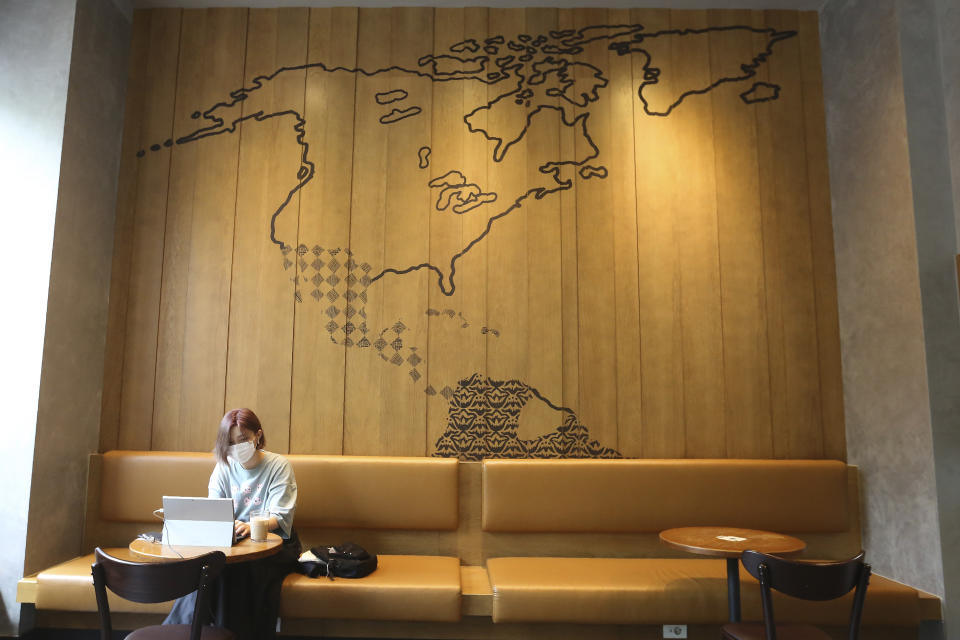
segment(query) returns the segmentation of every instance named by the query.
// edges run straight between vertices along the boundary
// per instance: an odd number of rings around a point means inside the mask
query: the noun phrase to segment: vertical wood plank
[[[560,192],[561,238],[561,288],[562,310],[562,405],[579,414],[580,408],[579,341],[579,298],[576,182],[572,189]],[[560,126],[560,153],[563,158],[575,157],[574,133],[571,127]],[[558,30],[574,29],[574,9],[559,9],[558,14]]]
[[[388,137],[377,119],[384,110],[374,99],[376,93],[392,91],[394,83],[382,74],[369,76],[358,72],[356,76],[356,93],[353,166],[354,183],[351,190],[350,247],[356,259],[372,266],[371,275],[385,267],[384,255],[388,160]],[[381,447],[381,397],[384,377],[392,374],[378,356],[384,347],[346,349],[343,454],[380,453]],[[392,34],[390,11],[362,8],[358,12],[357,67],[371,72],[389,65]],[[375,342],[384,323],[384,286],[380,281],[364,291],[367,300],[363,319],[370,332],[370,341]]]
[[[434,273],[424,268],[402,275],[386,275],[377,286],[383,287],[383,314],[379,328],[388,345],[381,354],[386,358],[378,363],[385,371],[381,378],[377,440],[367,444],[371,453],[397,455],[426,455],[426,397],[422,380],[426,359],[428,286],[437,286]],[[390,90],[402,86],[409,95],[400,105],[405,109],[414,105],[420,108],[419,114],[382,126],[387,129],[387,198],[384,220],[384,263],[386,267],[403,269],[420,264],[430,255],[429,210],[432,205],[428,180],[419,167],[418,149],[431,141],[432,82],[405,74],[395,80]],[[391,10],[390,62],[392,66],[412,68],[418,58],[432,50],[433,30],[433,9],[419,8],[395,8]],[[398,340],[403,344],[398,348],[393,345]]]
[[[150,449],[153,418],[162,273],[165,247],[165,225],[168,203],[168,181],[172,152],[161,143],[174,135],[175,98],[178,81],[178,52],[181,24],[181,10],[151,10],[150,15],[149,52],[145,68],[138,71],[145,76],[145,97],[139,143],[145,154],[139,159],[123,159],[136,165],[136,194],[125,324],[118,438],[115,445],[122,449]],[[160,145],[157,151],[152,150],[153,145]]]
[[[690,96],[670,115],[682,156],[683,167],[677,166],[678,181],[672,208],[677,218],[677,232],[682,241],[679,254],[680,263],[681,315],[683,342],[683,366],[686,436],[686,456],[691,457],[724,457],[726,445],[725,428],[723,421],[723,377],[719,258],[717,244],[716,198],[712,122],[713,118],[710,100],[701,96]],[[673,37],[671,44],[671,67],[683,89],[708,86],[712,81],[707,37]],[[706,13],[702,11],[671,11],[671,28],[684,29],[703,29],[706,25]]]
[[[427,454],[451,455],[449,443],[438,448],[440,436],[448,431],[451,408],[449,392],[457,388],[459,381],[475,374],[486,375],[486,336],[480,330],[486,326],[486,271],[487,242],[479,242],[457,261],[453,294],[449,296],[431,279],[428,291],[428,345],[429,362],[426,368],[427,422]],[[482,135],[471,133],[463,121],[464,116],[486,102],[486,85],[477,79],[451,82],[434,82],[432,94],[433,113],[428,174],[438,184],[452,171],[458,171],[467,182],[487,192],[487,144]],[[439,186],[431,190],[430,217],[430,262],[449,272],[451,258],[484,232],[488,207],[479,207],[461,215],[453,211],[450,204],[441,209],[437,204],[443,191]],[[458,43],[472,40],[481,44],[487,37],[487,10],[480,8],[466,9],[435,9],[434,55],[451,55],[472,56],[471,51],[453,52],[450,48]]]
[[[681,162],[672,130],[674,123],[667,118],[648,115],[638,97],[634,102],[634,129],[637,200],[639,299],[641,338],[642,413],[643,417],[642,450],[645,457],[684,457],[686,450],[684,415],[683,341],[682,337],[679,244],[682,240],[676,233],[671,193],[674,188],[674,175]],[[670,53],[667,43],[644,40],[644,47],[653,57],[649,60],[642,54],[632,54],[634,96],[645,81],[645,68],[664,66]],[[646,32],[652,33],[670,28],[669,12],[665,10],[631,10],[631,22],[643,24]],[[670,93],[676,81],[670,73],[660,77],[656,89]]]
[[[494,333],[482,333],[484,327],[502,331],[503,327],[492,327],[487,315],[488,303],[487,273],[491,254],[495,255],[488,242],[483,241],[472,247],[458,265],[458,285],[463,313],[472,323],[473,334],[468,334],[461,345],[459,358],[464,372],[486,375],[488,370],[488,340],[497,340]],[[470,132],[463,119],[467,113],[487,102],[488,88],[485,83],[474,81],[463,84],[463,107],[457,127],[463,139],[462,159],[465,175],[472,179],[475,175],[483,190],[490,190],[489,160],[492,148],[481,134]],[[485,8],[466,8],[464,16],[464,37],[481,42],[491,35],[489,27],[489,11]],[[462,220],[460,243],[461,250],[486,230],[487,215],[471,215]],[[485,116],[477,116],[477,123],[481,126],[487,125]],[[498,204],[494,203],[494,210],[499,211],[503,204],[502,198]]]
[[[844,418],[836,275],[826,142],[826,132],[817,12],[799,12],[799,43],[801,54],[804,124],[807,164],[807,180],[809,185],[815,298],[817,317],[817,336],[819,351],[819,376],[824,458],[846,460],[846,443]]]
[[[314,176],[302,191],[297,246],[306,246],[310,252],[304,259],[308,269],[301,268],[299,258],[283,264],[300,279],[300,296],[295,308],[290,450],[295,453],[340,454],[343,450],[344,406],[346,348],[342,333],[335,333],[341,340],[336,343],[325,327],[332,320],[326,313],[329,290],[343,294],[346,283],[332,287],[324,281],[331,275],[328,266],[332,250],[349,248],[350,244],[350,210],[353,172],[356,75],[348,71],[330,71],[335,68],[356,68],[358,13],[357,8],[311,8],[309,21],[309,62],[323,64],[307,69],[305,105],[305,140],[309,146],[309,156],[314,165]],[[359,286],[350,291],[359,293]]]
[[[783,260],[779,242],[779,218],[776,203],[774,162],[776,151],[773,142],[771,109],[756,109],[759,189],[763,240],[764,272],[769,371],[771,432],[774,457],[788,439],[786,435],[786,369],[783,326],[784,300],[785,296],[781,264]],[[766,28],[766,21],[763,11],[751,11],[751,24],[757,28]],[[769,64],[758,66],[756,81],[771,82]],[[763,47],[768,38],[763,35],[753,35],[754,49]]]
[[[134,234],[138,167],[135,155],[142,146],[141,134],[145,104],[151,11],[134,11],[126,98],[116,212],[105,350],[103,386],[99,440],[99,452],[117,448],[120,425],[120,407],[123,376],[123,359],[132,254],[132,239]]]
[[[442,446],[439,441],[448,427],[448,398],[442,392],[444,387],[455,388],[457,376],[462,374],[456,354],[463,333],[460,319],[447,317],[443,310],[460,310],[463,300],[462,288],[458,285],[450,296],[432,281],[427,291],[427,329],[429,362],[426,368],[426,450],[429,455],[440,447],[442,455],[451,455],[450,439]],[[434,107],[432,114],[429,158],[420,162],[421,172],[428,175],[432,184],[441,184],[450,171],[459,171],[469,181],[477,178],[463,172],[464,139],[467,134],[462,121],[465,106],[463,82],[433,82],[431,99]],[[450,208],[436,205],[443,187],[436,187],[429,208],[429,262],[444,270],[448,269],[449,257],[458,251],[464,219]],[[436,8],[434,16],[432,51],[434,56],[457,55],[449,47],[465,40],[465,9]]]
[[[777,216],[775,241],[780,255],[779,278],[782,295],[781,316],[772,318],[781,325],[783,345],[782,406],[778,409],[783,422],[774,421],[774,455],[778,457],[801,458],[820,458],[823,454],[823,438],[819,397],[819,373],[816,313],[814,294],[809,195],[807,183],[807,164],[803,126],[803,109],[799,47],[798,41],[794,38],[780,43],[768,62],[771,81],[783,86],[779,99],[769,104],[769,129],[766,142],[772,150],[771,157],[773,203]],[[781,30],[796,30],[797,12],[768,11],[763,14],[764,25]]]
[[[216,427],[223,415],[231,266],[232,258],[239,138],[235,133],[225,133],[176,146],[171,165],[158,348],[152,448],[167,450],[207,450],[212,444]],[[198,129],[197,120],[190,116],[196,110],[208,110],[242,85],[247,16],[246,9],[184,10],[177,88],[177,110],[174,129],[177,133]],[[235,106],[222,110],[225,122],[234,120],[240,110]]]
[[[308,9],[250,9],[243,87],[263,86],[250,92],[242,104],[243,121],[239,130],[240,141],[236,215],[230,295],[229,339],[226,378],[226,409],[246,406],[254,409],[268,434],[271,451],[289,452],[294,296],[294,284],[282,266],[281,247],[270,240],[271,223],[278,241],[295,247],[300,200],[297,192],[274,220],[274,214],[299,182],[298,172],[301,168],[301,148],[297,141],[297,130],[304,112],[305,69],[277,72],[284,67],[303,67],[307,58]]]
[[[580,354],[579,364],[580,382],[579,420],[589,429],[592,438],[609,447],[617,448],[617,376],[614,236],[615,218],[613,188],[608,179],[586,178],[578,173],[576,180],[579,300]],[[619,134],[611,121],[609,87],[599,89],[600,100],[588,104],[586,108],[574,110],[577,116],[587,112],[587,130],[594,143],[601,151],[601,155],[589,164],[595,166],[608,161],[605,154]],[[577,59],[601,70],[607,68],[608,52],[604,41],[587,46]],[[575,12],[576,28],[606,24],[607,10],[580,9]],[[595,70],[582,65],[575,70],[577,82],[588,87]],[[590,145],[584,137],[578,135],[574,151],[579,159],[590,155]]]
[[[637,95],[633,89],[631,55],[621,56],[614,51],[609,51],[605,65],[610,81],[604,101],[609,105],[611,136],[604,155],[609,174],[605,181],[610,182],[614,231],[614,270],[616,326],[616,351],[617,411],[616,416],[618,449],[626,457],[639,457],[643,455],[642,389],[637,240],[637,185],[633,169],[635,165],[633,111]],[[629,11],[611,10],[608,14],[608,24],[630,24]]]
[[[505,327],[494,325],[488,315],[489,292],[488,275],[490,260],[496,258],[497,250],[485,239],[475,245],[461,259],[457,268],[458,288],[462,313],[473,324],[460,346],[458,358],[464,376],[477,374],[481,377],[488,377],[488,344],[499,339],[494,331],[501,334]],[[467,114],[488,102],[488,85],[482,82],[465,82],[463,89],[463,108],[457,128],[463,138],[462,158],[465,175],[471,182],[476,181],[483,192],[492,192],[490,165],[492,147],[482,134],[470,131],[464,119]],[[493,34],[489,26],[489,11],[485,8],[467,8],[464,15],[464,38],[473,38],[480,44]],[[486,231],[489,209],[485,212],[482,208],[462,220],[460,246],[462,250]],[[471,121],[477,126],[486,128],[488,124],[485,113],[478,113]],[[442,383],[455,389],[462,378],[458,376]],[[502,198],[492,204],[492,211],[501,211],[504,203]],[[452,402],[444,405],[448,416],[456,406]],[[431,363],[436,361],[435,352],[431,351]],[[434,135],[434,145],[441,141]],[[483,334],[484,326],[489,330]]]
[[[561,264],[561,201],[556,193],[539,200],[531,198],[526,201],[527,236],[526,263],[527,297],[525,303],[528,318],[526,382],[554,404],[560,403],[563,395],[562,353],[563,335]],[[560,159],[560,138],[562,126],[555,110],[544,110],[534,118],[527,130],[526,184],[528,188],[540,187],[553,188],[552,182],[539,169],[547,163]],[[550,409],[537,399],[531,398],[520,416],[518,434],[521,440],[534,440],[538,437],[552,432],[563,423],[564,415]],[[553,9],[528,8],[525,12],[523,33],[535,39],[557,29],[557,11]],[[536,103],[557,106],[560,100],[537,95]]]
[[[500,338],[487,335],[488,372],[493,380],[529,380],[528,350],[530,327],[527,272],[528,248],[528,222],[533,204],[525,201],[522,206],[496,222],[485,241],[489,244],[487,284],[487,317],[489,325],[500,329]],[[491,190],[498,194],[499,210],[505,210],[505,203],[511,203],[526,192],[528,142],[525,135],[496,162],[493,156],[493,144],[488,145],[488,178]],[[501,35],[508,40],[526,32],[525,9],[489,9],[489,33],[491,37]],[[519,131],[526,120],[526,108],[504,99],[502,108],[486,112],[488,132]],[[492,101],[515,83],[513,78],[488,86],[487,99]]]
[[[726,425],[726,454],[735,458],[770,458],[773,452],[770,418],[770,397],[763,260],[763,239],[759,195],[759,175],[755,111],[765,107],[745,105],[739,94],[750,87],[749,83],[737,83],[711,91],[715,147],[716,183],[723,331],[724,421]],[[745,31],[735,36],[730,32],[712,34],[710,38],[710,60],[723,69],[736,69],[755,58],[752,32]],[[749,11],[710,12],[710,26],[725,24],[750,26],[751,18]]]
[[[433,363],[449,359],[457,362],[463,374],[437,381],[455,390],[460,380],[469,375],[477,374],[481,377],[488,376],[488,344],[499,339],[491,330],[501,332],[506,328],[495,326],[488,316],[488,277],[489,261],[497,256],[497,250],[485,239],[475,245],[457,263],[457,289],[460,302],[455,305],[472,325],[461,338],[456,354],[438,354],[431,348],[430,369],[433,378]],[[468,181],[477,183],[483,192],[493,192],[489,168],[492,148],[482,134],[470,131],[464,119],[465,115],[488,102],[488,84],[477,81],[463,83],[463,109],[460,113],[457,128],[463,144],[461,152],[464,174]],[[504,203],[502,198],[485,210],[481,208],[462,218],[459,244],[461,251],[485,232],[489,211],[501,211]],[[493,34],[489,28],[489,11],[485,8],[467,8],[464,12],[464,39],[472,38],[480,44]],[[473,124],[484,128],[488,125],[485,113],[474,115]],[[444,411],[449,417],[455,405],[444,400]],[[435,134],[432,142],[436,146],[443,141]],[[435,99],[434,108],[442,106]]]

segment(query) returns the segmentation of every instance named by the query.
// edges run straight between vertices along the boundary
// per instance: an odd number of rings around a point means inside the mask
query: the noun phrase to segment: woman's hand
[[[238,538],[242,538],[248,536],[250,532],[250,527],[249,523],[237,520],[235,520],[235,533]]]

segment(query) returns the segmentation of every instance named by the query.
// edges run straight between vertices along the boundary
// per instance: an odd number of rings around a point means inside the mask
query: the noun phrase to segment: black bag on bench
[[[308,553],[303,554],[299,562],[299,572],[312,578],[326,576],[332,580],[336,577],[351,578],[362,578],[373,572],[377,567],[377,555],[369,553],[357,544],[347,542],[336,546],[320,547],[312,547]]]

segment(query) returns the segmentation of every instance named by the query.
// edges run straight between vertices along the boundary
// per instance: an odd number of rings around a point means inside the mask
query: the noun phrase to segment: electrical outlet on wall
[[[687,638],[687,625],[671,624],[663,626],[663,639],[683,639]]]

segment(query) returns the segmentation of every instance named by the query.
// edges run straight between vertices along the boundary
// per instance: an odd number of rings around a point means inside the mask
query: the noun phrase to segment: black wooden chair
[[[722,626],[722,637],[727,640],[829,640],[830,635],[813,625],[775,625],[771,589],[794,597],[807,600],[829,600],[840,598],[856,588],[849,623],[849,640],[857,640],[864,601],[871,572],[870,565],[864,563],[864,552],[849,560],[838,562],[812,562],[796,561],[748,550],[743,553],[741,561],[747,571],[760,581],[763,623],[732,623]]]
[[[135,630],[126,637],[131,640],[177,639],[188,640],[227,640],[236,637],[228,629],[203,625],[211,585],[223,568],[226,556],[218,550],[195,558],[166,562],[151,562],[143,563],[126,561],[110,556],[97,547],[95,551],[95,562],[92,566],[93,579],[101,625],[101,640],[111,640],[112,628],[106,589],[127,600],[142,603],[157,603],[175,599],[198,590],[192,625],[155,625]]]

